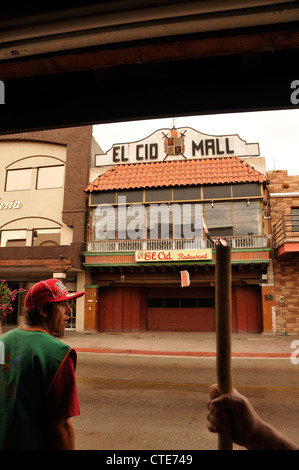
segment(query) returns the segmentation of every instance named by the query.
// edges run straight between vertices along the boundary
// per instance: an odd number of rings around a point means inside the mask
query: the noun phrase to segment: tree
[[[13,312],[13,308],[12,303],[16,298],[17,295],[22,292],[26,292],[26,289],[22,289],[11,290],[8,285],[6,280],[2,279],[0,279],[0,330],[3,321],[7,316],[7,315],[12,313]]]

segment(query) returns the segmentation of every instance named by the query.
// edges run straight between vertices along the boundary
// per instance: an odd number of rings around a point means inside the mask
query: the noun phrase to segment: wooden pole
[[[217,355],[216,361],[217,379],[220,394],[230,393],[232,390],[231,355],[231,252],[230,247],[219,244],[216,244],[216,251],[215,286],[216,327]],[[221,432],[218,436],[218,450],[232,450],[233,446],[232,439],[230,432]]]

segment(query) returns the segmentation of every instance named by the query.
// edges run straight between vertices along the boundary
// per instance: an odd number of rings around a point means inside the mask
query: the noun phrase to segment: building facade
[[[278,333],[283,334],[299,334],[299,271],[298,271],[299,259],[299,176],[289,176],[286,170],[280,171],[272,171],[268,172],[270,183],[269,187],[271,200],[271,214],[273,229],[274,269],[275,298],[276,316],[276,328]]]
[[[85,189],[89,199],[88,248],[84,255],[87,281],[85,323],[87,329],[93,331],[175,331],[215,331],[215,250],[207,235],[206,226],[211,238],[223,237],[232,249],[232,326],[234,332],[272,332],[273,324],[274,290],[271,254],[271,232],[268,183],[263,159],[259,157],[259,144],[248,144],[238,136],[209,136],[189,128],[159,130],[141,141],[115,145],[105,154],[97,155],[98,176]]]
[[[28,289],[39,280],[54,277],[61,279],[70,291],[84,290],[85,280],[85,272],[82,262],[82,253],[85,249],[86,225],[86,196],[83,190],[88,181],[92,155],[98,150],[92,136],[92,126],[60,129],[1,136],[0,141],[0,277],[6,279],[10,287]],[[73,311],[77,318],[72,319],[70,326],[80,330],[84,330],[84,299],[78,299]],[[7,323],[23,323],[23,299],[19,295],[18,302],[14,304],[14,315],[7,317]]]
[[[159,130],[139,141],[115,145],[105,154],[92,137],[92,126],[0,136],[0,277],[6,279],[12,289],[22,287],[26,289],[43,278],[57,277],[63,280],[70,291],[85,290],[87,296],[77,301],[69,327],[82,331],[215,331],[215,251],[210,239],[224,238],[232,249],[232,326],[234,332],[272,332],[280,334],[299,334],[298,299],[299,207],[298,176],[289,176],[286,171],[266,172],[264,159],[260,157],[258,144],[248,144],[237,136],[209,136],[189,128]],[[7,319],[8,326],[23,322],[23,297],[19,296],[14,305],[14,314]]]

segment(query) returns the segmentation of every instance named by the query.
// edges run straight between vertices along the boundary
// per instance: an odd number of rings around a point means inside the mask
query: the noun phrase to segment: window
[[[214,308],[214,298],[174,298],[147,298],[147,304],[148,308]]]
[[[234,222],[235,236],[260,235],[262,234],[262,228],[261,211],[260,202],[256,201],[250,201],[248,202],[239,202],[233,204]]]
[[[10,239],[6,241],[6,247],[21,247],[26,246],[26,239]]]
[[[198,301],[198,307],[201,308],[213,308],[214,306],[214,299],[212,298],[199,298]]]
[[[52,228],[54,229],[41,229],[33,230],[32,242],[32,246],[42,246],[59,245],[60,243],[60,228],[56,229]]]
[[[1,247],[15,247],[26,246],[26,241],[27,231],[25,230],[3,230],[1,233]]]
[[[178,236],[173,238],[183,238],[187,239],[200,238],[202,237],[202,226],[203,204],[189,204],[185,203],[180,205],[181,211],[181,235],[178,226],[177,229]],[[174,225],[179,223],[179,214],[176,214],[174,209],[173,212],[173,220]]]
[[[195,298],[182,298],[181,301],[181,307],[184,308],[196,308],[197,306],[197,299]]]
[[[177,187],[173,188],[173,199],[174,201],[179,200],[197,200],[201,199],[201,189],[200,185],[195,187]]]
[[[117,192],[117,199],[123,198],[122,200],[124,200],[124,198],[127,203],[135,202],[139,202],[142,203],[143,201],[143,190],[123,190]]]
[[[205,222],[212,236],[239,236],[262,235],[262,223],[260,201],[242,201],[244,202],[204,204],[204,212]]]
[[[232,206],[232,203],[223,203],[213,204],[209,203],[204,205],[204,212],[205,222],[209,230],[210,236],[233,236]]]
[[[218,202],[214,201],[204,204],[188,202],[180,203],[161,203],[144,205],[138,204],[100,205],[93,210],[93,241],[102,240],[146,239],[151,240],[168,240],[183,239],[188,240],[203,239],[202,214],[212,237],[244,236],[257,235],[262,235],[262,225],[261,202],[256,200],[235,202]],[[297,215],[297,228],[299,231],[299,214]]]
[[[92,192],[91,195],[91,205],[111,204],[115,204],[117,200],[116,193],[117,192]]]
[[[201,205],[187,204],[183,206],[176,203],[170,204],[161,203],[145,206],[141,204],[121,205],[114,207],[110,205],[99,205],[93,212],[93,222],[94,240],[117,239],[160,239],[183,238],[192,238],[195,236],[201,236]]]
[[[117,212],[113,206],[109,205],[102,204],[97,206],[92,213],[92,236],[94,241],[103,240],[112,240],[116,239],[116,230],[117,216]]]
[[[145,194],[145,199],[147,202],[166,201],[171,201],[172,199],[172,189],[170,188],[164,188],[160,189],[146,189]]]
[[[180,308],[180,299],[176,298],[165,298],[164,300],[165,304],[165,308]]]
[[[160,204],[154,204],[147,206],[147,219],[148,239],[167,239],[172,238],[172,215],[170,205],[164,203]]]
[[[43,167],[38,168],[37,183],[36,189],[47,189],[63,187],[64,183],[64,165],[59,166]]]
[[[33,189],[34,182],[36,185],[36,189],[49,189],[63,187],[64,185],[64,165],[60,165],[56,166],[44,167],[36,168],[17,169],[11,170],[7,170],[6,179],[5,191],[13,191],[28,190]]]
[[[124,207],[118,213],[118,239],[129,239],[133,240],[146,238],[146,231],[147,221],[146,208],[141,204],[132,204]]]
[[[204,186],[203,189],[203,198],[206,199],[228,198],[231,198],[231,186],[229,185],[210,185],[208,186]]]
[[[163,308],[164,302],[163,303],[163,298],[149,298],[148,301],[148,307],[151,308]]]
[[[244,197],[257,196],[261,196],[261,185],[258,183],[239,183],[233,185],[233,197]]]
[[[297,232],[299,231],[299,208],[291,208],[291,212],[292,226],[292,231]]]
[[[9,170],[7,171],[6,186],[5,190],[7,191],[24,190],[29,190],[31,187],[32,174],[32,170],[31,168],[29,169],[25,169]]]
[[[1,233],[1,247],[19,247],[26,246],[26,242],[29,246],[31,242],[31,232],[32,234],[32,246],[39,246],[60,245],[60,228],[50,228],[48,229],[23,230],[3,230]]]

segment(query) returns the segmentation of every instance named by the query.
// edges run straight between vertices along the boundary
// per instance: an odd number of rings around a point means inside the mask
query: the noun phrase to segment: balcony
[[[25,272],[32,269],[41,270],[45,270],[55,272],[64,272],[70,269],[82,269],[82,259],[81,255],[84,245],[80,242],[79,244],[48,246],[34,246],[12,247],[0,247],[0,276],[7,276],[8,271],[19,271],[23,270]]]
[[[198,238],[194,239],[158,239],[154,240],[150,239],[124,240],[105,240],[88,242],[87,247],[88,252],[93,253],[131,252],[138,251],[176,250],[187,249],[200,249],[213,248],[213,247],[207,238]],[[247,248],[266,248],[268,245],[266,236],[250,236],[236,237],[225,237],[227,244],[232,248],[246,249]]]
[[[274,242],[274,247],[276,250],[276,256],[279,257],[283,256],[284,254],[291,253],[299,252],[299,215],[282,215],[280,219],[275,223],[273,228]]]

